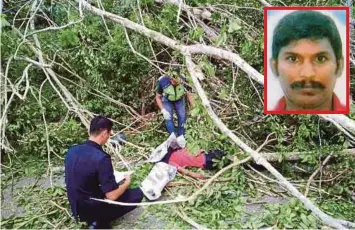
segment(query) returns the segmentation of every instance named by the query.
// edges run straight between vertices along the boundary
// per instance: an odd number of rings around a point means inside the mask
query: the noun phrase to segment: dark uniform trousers
[[[104,203],[99,201],[91,200],[86,200],[78,204],[78,212],[80,220],[88,223],[89,225],[96,221],[101,226],[109,226],[109,223],[115,220],[136,208],[138,206],[126,206]],[[143,198],[143,194],[140,188],[136,188],[132,189],[127,189],[116,201],[128,203],[140,203]]]

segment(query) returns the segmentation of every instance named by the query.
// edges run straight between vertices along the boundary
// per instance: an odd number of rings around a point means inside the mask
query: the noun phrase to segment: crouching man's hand
[[[109,192],[105,193],[106,198],[110,200],[116,200],[126,191],[129,186],[131,182],[130,175],[127,175],[126,174],[124,183],[120,185],[119,186],[118,188]]]
[[[128,185],[132,182],[131,181],[130,175],[126,175],[125,178],[125,179],[124,183]]]

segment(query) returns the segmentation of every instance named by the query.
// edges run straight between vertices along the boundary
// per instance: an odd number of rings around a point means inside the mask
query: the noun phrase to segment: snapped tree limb
[[[155,0],[156,3],[172,4],[178,6],[184,11],[186,12],[189,17],[193,17],[198,23],[202,28],[208,37],[213,39],[216,38],[217,38],[217,33],[215,30],[208,26],[197,16],[200,16],[196,14],[196,11],[191,12],[190,9],[190,7],[184,3],[183,4],[183,0]],[[200,13],[201,16],[206,15],[206,13],[207,11],[208,13],[207,14],[211,14],[209,11],[206,10],[202,13]]]
[[[289,192],[300,200],[304,204],[307,209],[312,211],[313,214],[323,221],[322,222],[332,227],[339,229],[343,229],[344,227],[339,221],[330,216],[326,214],[317,207],[308,199],[302,194],[289,182],[260,154],[256,151],[252,149],[236,136],[219,118],[214,112],[204,91],[198,80],[198,75],[203,74],[199,67],[194,64],[190,56],[186,54],[185,58],[188,70],[191,76],[195,86],[198,94],[201,98],[202,102],[208,113],[216,125],[223,133],[231,138],[235,143],[252,157],[256,163],[265,167],[273,176],[277,178],[278,183],[286,188]]]
[[[82,5],[86,10],[99,16],[103,16],[116,22],[127,28],[131,29],[150,38],[171,48],[179,51],[183,54],[203,54],[230,61],[236,64],[240,68],[252,79],[263,85],[264,83],[264,76],[261,74],[251,66],[237,54],[223,49],[205,45],[197,44],[199,45],[190,45],[188,46],[181,43],[162,34],[150,29],[146,27],[133,22],[125,18],[119,16],[99,9],[91,5],[87,2],[82,0],[76,0],[77,3],[81,2]],[[324,114],[320,116],[324,119],[338,123],[342,127],[351,133],[355,135],[355,121],[344,115],[340,114]],[[203,78],[203,75],[198,76]]]
[[[273,162],[280,161],[278,160],[282,158],[285,159],[287,161],[296,161],[301,160],[301,155],[304,155],[308,153],[309,152],[292,152],[281,154],[283,153],[273,152],[264,152],[260,154],[268,161]],[[346,149],[336,152],[333,153],[333,156],[351,156],[355,157],[355,149]],[[321,156],[322,158],[325,157],[331,153],[323,153]]]
[[[287,188],[288,191],[296,197],[304,204],[306,208],[310,210],[326,224],[337,229],[343,229],[344,227],[340,221],[324,213],[302,194],[290,183],[267,161],[258,153],[243,142],[233,133],[229,130],[213,111],[211,106],[198,80],[199,79],[203,79],[203,74],[199,67],[194,64],[190,55],[193,53],[203,53],[200,49],[196,50],[196,47],[186,46],[164,35],[137,24],[125,18],[100,10],[81,0],[83,7],[89,11],[97,15],[106,17],[122,25],[127,28],[129,28],[169,47],[179,51],[185,56],[187,67],[192,77],[195,86],[203,104],[217,127],[219,127],[222,132],[228,136],[241,148],[252,156],[256,163],[262,165],[275,176],[280,184]],[[262,75],[254,69],[240,57],[237,54],[227,51],[208,46],[205,47],[201,46],[199,47],[208,49],[202,49],[207,55],[216,56],[222,56],[221,58],[225,59],[227,54],[236,57],[245,62],[239,67],[249,74],[249,78],[252,75],[259,79],[259,83],[263,82]],[[119,202],[108,201],[111,203],[117,203]],[[235,62],[235,61],[228,58],[229,61]],[[245,71],[248,67],[251,71]],[[235,63],[239,66],[241,63]],[[349,119],[349,122],[355,122]]]

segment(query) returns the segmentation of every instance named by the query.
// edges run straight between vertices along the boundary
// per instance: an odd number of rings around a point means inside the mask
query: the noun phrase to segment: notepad
[[[127,171],[121,172],[114,170],[114,174],[116,182],[117,183],[122,182],[120,181],[124,180],[125,176],[130,175],[135,171]]]

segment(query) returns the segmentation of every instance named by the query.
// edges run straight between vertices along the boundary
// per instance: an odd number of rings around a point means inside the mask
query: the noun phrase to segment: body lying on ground
[[[204,175],[187,170],[186,168],[199,168],[203,169],[212,170],[216,169],[214,160],[221,160],[225,153],[223,150],[218,150],[200,151],[195,157],[185,148],[180,148],[174,149],[169,147],[166,155],[159,161],[164,162],[177,168],[178,172],[196,178],[204,179],[205,177]]]

